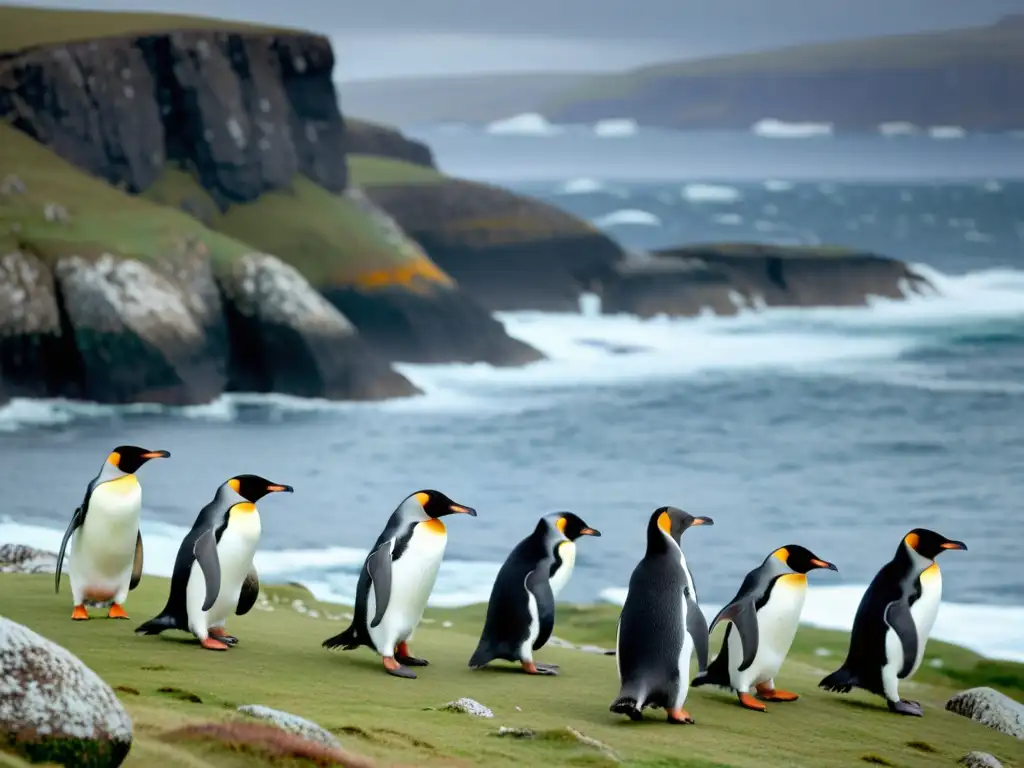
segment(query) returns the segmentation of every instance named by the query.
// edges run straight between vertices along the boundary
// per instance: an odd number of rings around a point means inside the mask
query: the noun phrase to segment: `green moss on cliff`
[[[7,179],[7,194],[0,194],[0,253],[18,249],[32,252],[46,260],[72,255],[94,258],[106,253],[143,260],[170,258],[201,243],[216,263],[225,263],[252,249],[231,237],[210,230],[183,212],[128,195],[104,182],[77,169],[31,138],[6,124],[0,122],[0,183]]]
[[[108,37],[148,34],[178,30],[280,31],[294,33],[300,30],[271,27],[209,17],[148,13],[88,11],[0,6],[0,52],[15,51],[33,47]]]
[[[205,651],[180,632],[160,637],[135,637],[132,628],[161,609],[168,589],[168,580],[147,576],[126,603],[131,623],[95,618],[87,623],[71,623],[67,587],[55,598],[50,576],[4,574],[0,576],[0,613],[65,646],[116,688],[135,725],[135,740],[125,768],[160,766],[200,768],[309,765],[298,760],[270,757],[227,739],[199,741],[183,737],[183,725],[234,720],[236,706],[259,703],[307,717],[336,734],[345,747],[387,765],[487,765],[495,768],[526,765],[613,765],[600,751],[570,738],[566,725],[606,744],[629,766],[725,766],[729,768],[789,768],[794,765],[839,768],[860,764],[872,754],[902,768],[951,765],[970,749],[988,751],[1010,765],[1023,763],[1020,742],[942,709],[949,694],[978,681],[973,675],[982,662],[974,653],[941,643],[928,643],[927,661],[906,692],[925,706],[924,719],[891,716],[874,698],[858,692],[845,697],[819,691],[815,684],[843,658],[847,635],[802,627],[778,683],[802,695],[794,704],[770,704],[766,714],[740,709],[732,695],[708,688],[692,689],[686,705],[698,724],[682,728],[663,724],[663,712],[648,711],[648,722],[634,724],[607,711],[618,687],[613,657],[549,647],[539,657],[562,666],[559,677],[533,678],[497,662],[494,670],[472,671],[466,667],[484,616],[483,605],[456,610],[429,609],[411,648],[431,662],[414,682],[388,677],[371,651],[327,652],[319,642],[344,628],[352,608],[319,603],[301,588],[263,585],[273,611],[254,609],[248,616],[229,618],[228,629],[240,639],[238,646],[221,655]],[[617,610],[614,606],[559,606],[555,632],[571,642],[613,645]],[[472,697],[494,710],[493,720],[432,710],[458,697]],[[535,739],[500,739],[494,735],[500,726],[527,728],[537,733]],[[1020,681],[1021,665],[1002,663],[1004,677]],[[299,613],[292,606],[296,598],[313,610]],[[715,632],[714,649],[721,641],[722,629]],[[1003,688],[1019,698],[1021,689]],[[942,660],[939,670],[927,662]]]
[[[400,160],[364,155],[348,155],[348,164],[350,177],[354,183],[364,186],[384,184],[435,184],[446,179],[445,175],[436,170]]]

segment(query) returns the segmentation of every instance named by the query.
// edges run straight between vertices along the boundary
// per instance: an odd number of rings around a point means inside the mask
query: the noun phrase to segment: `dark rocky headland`
[[[366,400],[416,395],[416,387],[391,367],[393,362],[483,362],[504,367],[542,360],[542,353],[508,335],[491,311],[525,309],[577,312],[580,293],[598,292],[608,312],[689,314],[736,311],[735,294],[746,302],[806,306],[863,304],[871,294],[896,297],[925,283],[900,261],[835,251],[765,254],[758,246],[706,247],[683,253],[631,255],[595,227],[547,204],[502,189],[446,176],[436,168],[430,149],[391,128],[342,116],[332,79],[335,57],[327,40],[317,35],[208,20],[127,14],[0,8],[0,241],[0,402],[11,397],[63,397],[108,403],[153,402],[175,405],[205,403],[228,391],[276,392],[300,396]]]

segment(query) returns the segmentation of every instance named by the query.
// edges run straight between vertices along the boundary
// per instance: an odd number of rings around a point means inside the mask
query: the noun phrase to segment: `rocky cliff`
[[[431,148],[422,142],[408,138],[397,129],[374,122],[347,117],[346,122],[346,155],[361,155],[390,158],[429,168],[437,168]]]
[[[393,153],[397,144],[387,131],[361,127],[348,137],[332,83],[333,53],[323,37],[277,30],[147,29],[128,35],[32,45],[0,53],[0,119],[18,130],[3,127],[0,176],[11,179],[9,194],[0,195],[0,303],[2,389],[10,394],[70,396],[103,401],[205,402],[228,388],[330,397],[387,397],[416,391],[386,363],[393,360],[489,362],[508,366],[539,359],[539,352],[513,339],[458,283],[407,241],[347,183],[346,147],[351,140],[364,149]],[[12,15],[34,34],[60,14],[0,8],[0,23]],[[185,194],[168,196],[189,217],[171,210],[163,199],[169,186]],[[414,150],[409,158],[430,165],[430,151]],[[40,24],[26,24],[23,15],[35,13]]]

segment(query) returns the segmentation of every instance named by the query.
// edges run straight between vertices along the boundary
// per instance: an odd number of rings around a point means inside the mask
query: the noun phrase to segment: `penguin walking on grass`
[[[747,574],[737,594],[716,616],[710,627],[711,632],[719,622],[728,621],[721,651],[705,672],[692,681],[692,686],[716,685],[736,691],[741,705],[751,710],[766,711],[766,706],[749,694],[752,686],[763,701],[782,702],[795,701],[799,695],[775,688],[774,679],[789,651],[796,633],[806,596],[808,572],[814,569],[838,570],[834,564],[822,560],[802,546],[793,544],[774,550],[759,567]]]
[[[662,507],[654,511],[648,523],[646,553],[631,575],[628,591],[618,623],[616,642],[616,656],[621,690],[609,710],[641,721],[644,707],[660,707],[666,709],[668,722],[676,724],[689,724],[695,721],[683,708],[689,687],[691,656],[696,653],[700,671],[706,670],[709,644],[707,623],[698,605],[692,579],[680,546],[682,533],[694,525],[714,525],[711,518],[693,516],[675,507]]]
[[[440,518],[455,513],[477,516],[474,509],[456,503],[438,490],[422,490],[408,496],[391,515],[360,570],[357,587],[353,622],[345,631],[324,641],[323,647],[350,650],[363,646],[370,647],[382,656],[386,672],[397,677],[415,679],[417,675],[408,667],[429,665],[426,660],[412,656],[407,644],[421,619],[441,565],[447,542],[446,527]]]
[[[963,542],[949,539],[929,529],[917,528],[906,534],[892,559],[881,568],[867,588],[855,615],[847,658],[841,667],[820,682],[819,686],[829,691],[847,693],[854,688],[860,688],[885,698],[892,713],[922,717],[923,711],[919,702],[900,699],[899,681],[910,678],[918,669],[941,602],[942,578],[935,557],[947,550],[968,550]]]
[[[135,446],[123,445],[116,448],[107,456],[97,476],[88,484],[83,501],[75,511],[61,542],[55,573],[55,592],[59,592],[62,569],[68,543],[72,536],[69,570],[73,602],[72,619],[78,621],[90,619],[84,602],[112,602],[108,610],[108,618],[129,619],[123,607],[129,591],[134,590],[141,580],[143,564],[143,544],[139,527],[143,492],[135,473],[149,460],[170,457],[170,452],[163,450],[152,451]]]
[[[162,612],[136,629],[136,635],[156,635],[171,629],[191,632],[199,639],[203,648],[223,652],[239,641],[225,630],[226,618],[233,613],[240,616],[248,613],[258,598],[259,582],[253,559],[261,534],[261,520],[255,503],[270,493],[293,493],[292,487],[271,482],[257,475],[245,474],[233,477],[219,487],[213,500],[201,510],[192,528],[184,538],[176,556],[168,600]]]
[[[600,532],[590,527],[578,516],[569,512],[560,512],[541,518],[532,534],[517,544],[500,569],[490,595],[485,623],[478,645],[469,662],[471,668],[480,669],[496,658],[519,663],[527,674],[557,675],[558,665],[534,663],[532,653],[545,645],[554,629],[555,598],[569,580],[575,563],[575,541],[582,536],[601,536]]]

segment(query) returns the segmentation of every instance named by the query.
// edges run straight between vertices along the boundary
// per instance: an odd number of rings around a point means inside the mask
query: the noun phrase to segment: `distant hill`
[[[642,124],[682,129],[745,128],[767,117],[789,122],[830,122],[840,131],[873,129],[884,122],[907,122],[922,126],[956,125],[971,130],[998,131],[1024,129],[1024,15],[1017,14],[990,26],[924,34],[892,36],[823,45],[793,47],[766,52],[665,64],[594,79],[540,102],[537,108],[553,122],[592,122],[603,118],[632,117]]]
[[[342,108],[346,113],[382,122],[404,126],[418,123],[451,122],[485,123],[513,115],[534,110],[541,103],[555,96],[582,86],[596,76],[583,74],[551,72],[547,73],[474,75],[465,76],[402,78],[342,82],[338,84]]]

